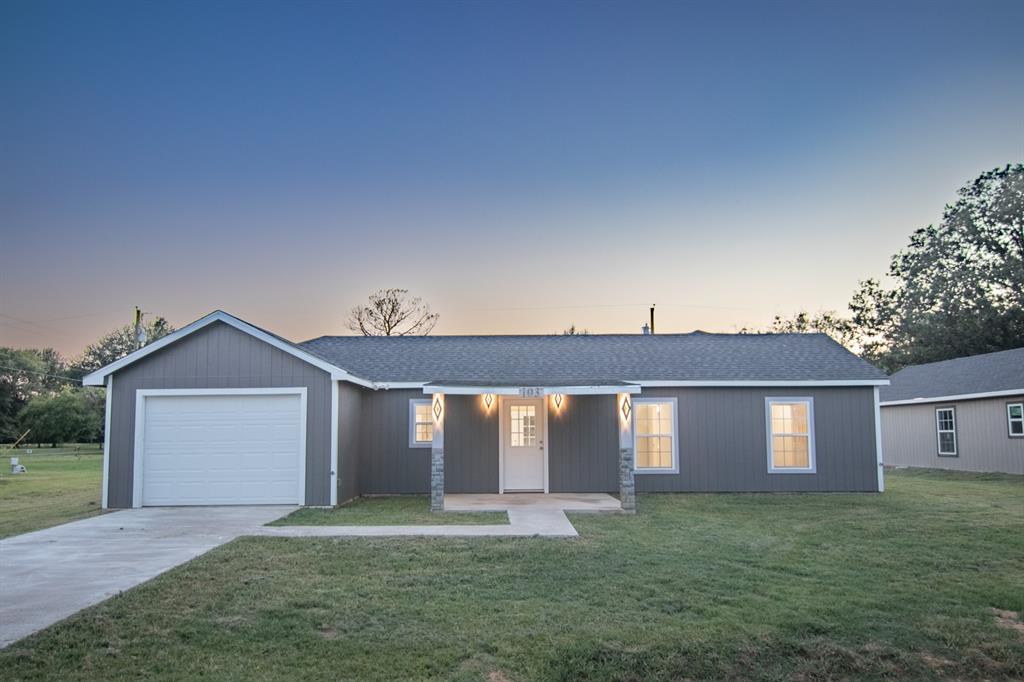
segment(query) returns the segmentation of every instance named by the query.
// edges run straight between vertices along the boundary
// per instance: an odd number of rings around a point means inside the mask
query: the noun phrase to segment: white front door
[[[545,451],[544,442],[545,434],[544,399],[528,399],[510,398],[502,401],[503,439],[503,491],[536,491],[543,492],[545,488]]]

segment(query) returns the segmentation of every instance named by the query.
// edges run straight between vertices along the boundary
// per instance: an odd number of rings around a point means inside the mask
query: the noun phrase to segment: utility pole
[[[650,334],[654,335],[655,331],[655,305],[657,304],[652,304],[650,308]]]
[[[135,306],[134,323],[135,350],[137,350],[145,344],[146,340],[146,333],[143,324],[143,316],[144,314],[138,306]]]

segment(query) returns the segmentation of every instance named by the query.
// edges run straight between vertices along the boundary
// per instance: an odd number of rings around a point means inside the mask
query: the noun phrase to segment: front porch
[[[430,474],[431,509],[435,511],[506,510],[531,510],[634,512],[635,506],[632,395],[639,392],[639,386],[626,385],[527,387],[433,385],[423,387],[428,400],[419,401],[420,414],[427,417],[426,443],[431,447]]]
[[[503,494],[445,494],[444,499],[444,510],[454,512],[506,511],[513,510],[580,512],[622,512],[623,508],[619,500],[607,493],[507,493]]]

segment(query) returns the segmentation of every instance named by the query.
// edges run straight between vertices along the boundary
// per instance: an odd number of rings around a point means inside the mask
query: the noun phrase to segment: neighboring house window
[[[1011,403],[1007,405],[1008,433],[1010,437],[1024,437],[1024,403]]]
[[[813,398],[766,398],[766,413],[768,444],[768,473],[812,473],[816,470],[815,456],[813,402]]]
[[[936,409],[936,420],[938,456],[956,456],[957,454],[955,411],[953,407]]]
[[[431,401],[428,399],[418,400],[410,400],[409,415],[409,447],[430,447],[433,439],[433,417],[431,413]]]
[[[633,399],[634,439],[635,471],[639,473],[678,473],[677,410],[677,402],[675,398],[644,399]]]

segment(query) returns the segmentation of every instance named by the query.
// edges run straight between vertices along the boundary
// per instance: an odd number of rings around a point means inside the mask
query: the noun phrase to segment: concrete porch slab
[[[621,512],[622,508],[619,500],[605,493],[506,493],[504,494],[446,494],[444,501],[445,511],[455,512],[468,511],[510,511],[515,510],[589,512]]]

